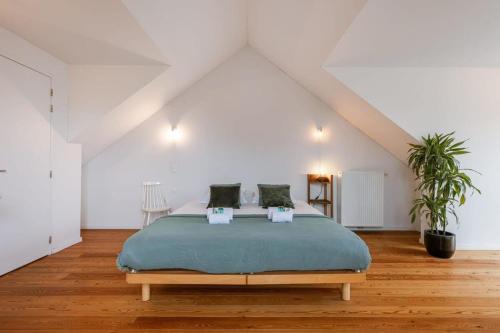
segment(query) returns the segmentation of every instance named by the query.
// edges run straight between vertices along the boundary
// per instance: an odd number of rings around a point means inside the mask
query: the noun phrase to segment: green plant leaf
[[[460,206],[464,205],[466,201],[465,195],[463,193],[460,197]]]
[[[420,198],[415,200],[409,214],[413,223],[419,215],[425,216],[432,230],[440,229],[445,232],[448,222],[448,214],[453,215],[458,224],[458,218],[455,211],[455,204],[460,206],[465,204],[467,194],[482,193],[479,189],[473,185],[472,181],[467,172],[477,173],[477,171],[468,169],[461,169],[460,162],[456,157],[471,153],[464,145],[466,140],[456,141],[454,137],[455,133],[451,132],[444,134],[437,133],[423,137],[420,144],[409,144],[408,166],[416,176],[416,190],[421,194]]]

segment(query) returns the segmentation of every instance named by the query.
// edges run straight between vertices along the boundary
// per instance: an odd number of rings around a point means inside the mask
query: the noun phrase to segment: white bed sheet
[[[201,203],[197,200],[188,202],[184,205],[173,211],[170,215],[206,215],[207,210],[206,209],[207,204]],[[243,215],[267,215],[268,210],[261,207],[256,204],[247,204],[243,205],[242,204],[240,209],[234,209],[234,216]],[[311,215],[323,215],[320,211],[303,201],[297,200],[293,202],[295,206],[294,211],[294,215],[300,215],[304,214]]]

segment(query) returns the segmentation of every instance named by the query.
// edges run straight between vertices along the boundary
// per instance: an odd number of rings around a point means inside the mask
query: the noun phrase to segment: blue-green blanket
[[[123,270],[186,269],[210,273],[244,273],[285,270],[366,270],[371,262],[370,254],[367,246],[357,235],[330,219],[319,215],[294,216],[292,223],[272,223],[264,216],[236,216],[230,224],[209,225],[206,216],[196,215],[175,215],[159,219],[149,226],[129,237],[125,243],[117,261],[119,268]]]

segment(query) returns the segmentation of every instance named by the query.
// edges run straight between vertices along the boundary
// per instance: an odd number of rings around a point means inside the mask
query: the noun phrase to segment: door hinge
[[[53,105],[51,105],[50,108],[50,112],[52,113],[54,109]]]
[[[49,244],[52,244],[52,236],[49,236]]]
[[[53,89],[50,89],[50,95],[51,97],[54,96],[54,92]]]
[[[52,178],[53,176],[53,172],[51,169],[49,172],[49,178],[53,179]]]

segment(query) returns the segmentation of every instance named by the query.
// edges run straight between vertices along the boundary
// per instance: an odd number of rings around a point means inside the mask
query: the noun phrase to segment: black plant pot
[[[455,234],[448,232],[443,233],[442,231],[433,232],[430,230],[425,230],[424,235],[424,242],[427,252],[431,255],[435,257],[447,259],[452,257],[454,255],[456,246],[456,238]]]

